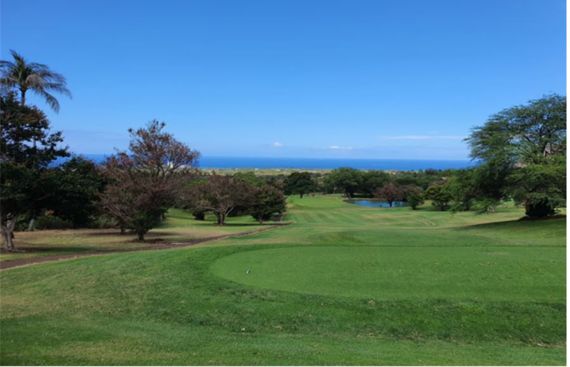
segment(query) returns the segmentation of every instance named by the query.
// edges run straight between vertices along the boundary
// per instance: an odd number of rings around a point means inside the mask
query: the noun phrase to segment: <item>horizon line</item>
[[[296,156],[286,157],[264,156],[251,156],[247,155],[241,156],[217,155],[201,155],[198,159],[202,158],[247,159],[294,159],[317,160],[364,160],[387,161],[391,161],[395,160],[402,161],[443,161],[456,162],[477,161],[471,158],[456,159],[442,158],[371,158],[349,157],[306,157]],[[70,152],[72,156],[110,156],[116,153],[80,153]]]

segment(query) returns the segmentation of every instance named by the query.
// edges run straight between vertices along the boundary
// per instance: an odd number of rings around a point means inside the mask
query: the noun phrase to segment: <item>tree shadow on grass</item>
[[[109,236],[123,238],[128,241],[130,240],[129,238],[136,235],[136,233],[129,231],[122,233],[118,230],[111,230],[107,231],[96,231],[85,233],[86,236],[100,237],[104,237]],[[150,237],[163,236],[170,236],[177,235],[177,232],[167,231],[152,231],[146,235]]]
[[[534,218],[522,217],[518,219],[508,220],[496,222],[468,225],[458,228],[458,230],[466,230],[503,229],[525,227],[547,223],[566,222],[566,215],[561,214],[543,218]]]
[[[66,247],[53,247],[35,246],[31,246],[21,245],[18,247],[16,247],[15,251],[7,251],[3,249],[0,250],[0,253],[5,254],[10,254],[47,253],[72,253],[88,251],[93,250],[92,248],[88,247],[80,247],[76,246]]]
[[[253,223],[226,223],[223,225],[218,225],[214,222],[213,225],[220,228],[227,227],[246,227],[259,226],[261,227],[270,226],[288,225],[292,222],[272,222],[268,221],[261,224],[257,222]]]
[[[222,225],[218,225],[217,223],[213,223],[211,224],[215,227],[221,228],[226,227],[244,227],[263,226],[268,225],[270,224],[248,223],[226,223]]]

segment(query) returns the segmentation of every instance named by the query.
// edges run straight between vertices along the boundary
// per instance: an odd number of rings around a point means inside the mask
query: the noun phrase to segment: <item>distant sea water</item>
[[[434,160],[390,159],[352,159],[322,158],[281,158],[259,157],[227,157],[205,156],[200,158],[199,163],[199,168],[212,169],[317,169],[333,169],[343,167],[349,167],[357,169],[370,170],[398,170],[407,171],[431,169],[457,169],[475,166],[477,163],[470,160]],[[84,154],[81,156],[99,163],[103,162],[107,155],[99,154]]]
[[[203,157],[200,161],[200,167],[205,168],[235,168],[268,169],[272,168],[287,169],[333,169],[343,167],[349,167],[357,169],[374,170],[403,170],[407,171],[412,170],[435,169],[453,169],[470,167],[476,164],[468,160],[408,160],[386,159],[352,159],[322,158],[285,158],[221,157]]]

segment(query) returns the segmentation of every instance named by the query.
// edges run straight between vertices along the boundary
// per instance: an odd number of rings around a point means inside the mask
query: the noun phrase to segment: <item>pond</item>
[[[361,206],[369,207],[384,208],[390,208],[390,206],[388,202],[376,200],[368,199],[358,199],[356,200],[348,200],[349,203]],[[392,207],[405,207],[406,203],[401,201],[397,201],[392,203]]]

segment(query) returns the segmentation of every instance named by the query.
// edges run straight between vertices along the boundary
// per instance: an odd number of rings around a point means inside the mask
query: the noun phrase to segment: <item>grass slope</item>
[[[291,198],[289,217],[295,224],[259,234],[186,249],[117,254],[8,270],[0,273],[0,363],[7,364],[473,364],[560,365],[565,363],[565,219],[531,222],[515,220],[522,214],[517,208],[504,208],[491,215],[400,209],[370,209],[347,204],[337,197]]]

